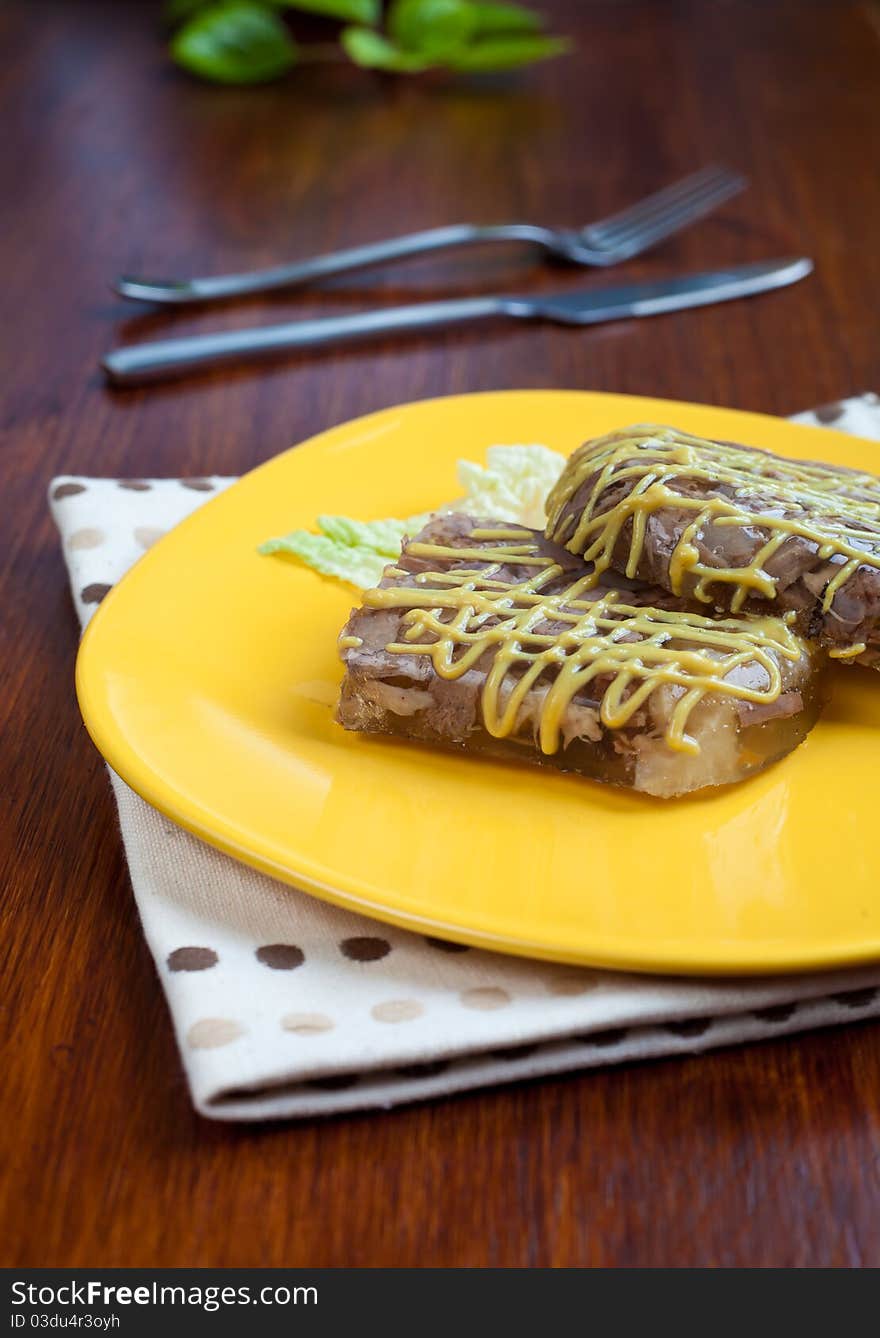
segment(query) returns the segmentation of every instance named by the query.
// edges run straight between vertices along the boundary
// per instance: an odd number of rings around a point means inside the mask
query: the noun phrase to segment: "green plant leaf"
[[[474,36],[492,34],[537,33],[543,28],[543,16],[519,4],[495,3],[472,3],[471,8],[475,18]]]
[[[483,39],[472,43],[449,58],[448,63],[454,69],[467,72],[487,72],[511,69],[564,54],[571,49],[571,45],[566,39],[540,36],[512,35]]]
[[[268,0],[275,6],[294,9],[351,23],[373,25],[379,22],[381,15],[381,0]]]
[[[216,4],[197,12],[175,35],[170,44],[171,54],[176,63],[201,78],[226,84],[252,84],[270,81],[284,75],[297,61],[297,48],[282,19],[270,9],[261,4],[246,2]]]
[[[412,73],[424,70],[431,66],[432,60],[417,53],[403,51],[374,30],[361,27],[350,27],[343,30],[340,39],[343,48],[351,60],[361,67],[401,73]]]
[[[441,60],[465,47],[475,32],[476,18],[473,6],[466,0],[393,0],[388,16],[388,31],[393,41],[403,49]]]

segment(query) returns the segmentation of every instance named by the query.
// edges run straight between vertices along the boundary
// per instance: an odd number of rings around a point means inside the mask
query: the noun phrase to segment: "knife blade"
[[[532,308],[529,315],[575,324],[588,324],[630,317],[642,317],[730,300],[787,286],[809,275],[813,269],[812,262],[804,256],[767,261],[719,270],[541,298],[510,299],[513,303],[526,302]],[[509,310],[509,314],[527,314]]]

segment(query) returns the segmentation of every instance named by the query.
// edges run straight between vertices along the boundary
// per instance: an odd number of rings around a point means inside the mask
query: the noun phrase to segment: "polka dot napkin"
[[[719,1046],[880,1014],[880,967],[829,974],[744,981],[653,978],[531,962],[432,940],[325,905],[234,861],[176,827],[112,776],[135,898],[166,996],[195,1106],[205,1116],[228,1120],[273,1119],[379,1107],[537,1075]],[[49,501],[62,539],[76,607],[84,625],[108,589],[160,535],[234,480],[224,478],[122,481],[65,476],[52,482]],[[880,400],[868,396],[799,416],[798,422],[826,423],[880,440]]]

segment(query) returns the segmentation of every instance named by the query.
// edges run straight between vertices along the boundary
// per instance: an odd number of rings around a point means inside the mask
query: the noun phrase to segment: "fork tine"
[[[745,179],[721,167],[710,167],[682,180],[617,214],[586,227],[581,234],[592,245],[605,249],[614,250],[632,241],[635,234],[642,234],[646,229],[660,226],[671,216],[680,219],[684,210],[695,209],[694,217],[746,187]]]
[[[668,235],[668,230],[685,226],[689,219],[695,220],[744,188],[746,182],[732,176],[719,174],[665,199],[632,213],[624,224],[619,223],[608,229],[600,228],[598,235],[590,229],[589,244],[603,251],[616,252],[629,249],[644,237]]]
[[[719,177],[713,181],[709,181],[662,208],[646,210],[641,219],[633,222],[629,227],[616,229],[613,233],[605,235],[600,244],[604,248],[617,250],[634,243],[644,235],[665,235],[669,225],[674,229],[691,218],[695,218],[715,207],[722,201],[744,188],[744,181],[730,176]]]
[[[683,200],[714,186],[719,180],[728,180],[733,174],[723,167],[709,166],[675,182],[627,207],[623,210],[586,225],[582,231],[597,242],[610,245],[613,240],[642,225],[656,214],[665,212],[668,208],[677,207]]]
[[[621,259],[633,256],[689,225],[714,209],[725,200],[737,193],[740,188],[736,183],[725,183],[706,191],[664,214],[657,216],[652,223],[640,229],[633,229],[628,236],[618,240],[615,250],[601,252],[607,255],[616,255]]]

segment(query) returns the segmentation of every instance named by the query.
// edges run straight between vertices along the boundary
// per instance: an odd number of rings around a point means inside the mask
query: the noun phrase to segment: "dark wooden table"
[[[308,72],[282,86],[238,91],[194,84],[164,61],[152,5],[11,2],[0,10],[0,220],[3,377],[0,406],[3,532],[2,849],[4,1113],[0,1122],[3,1262],[25,1265],[880,1265],[880,1028],[868,1024],[691,1058],[612,1069],[375,1114],[264,1128],[213,1125],[192,1114],[159,986],[134,912],[107,779],[77,715],[71,680],[78,632],[44,495],[56,471],[128,476],[237,473],[324,427],[389,404],[434,394],[518,386],[585,387],[692,399],[784,414],[880,384],[877,296],[880,291],[880,23],[876,6],[852,3],[594,3],[546,4],[579,45],[570,59],[486,83],[386,82],[345,68]],[[802,251],[816,258],[816,277],[789,292],[739,304],[583,332],[507,326],[396,341],[133,392],[108,392],[96,365],[112,342],[170,331],[173,319],[116,302],[106,284],[117,270],[191,273],[247,266],[461,218],[581,221],[713,158],[737,165],[753,180],[749,194],[630,270],[644,275]],[[178,318],[174,330],[196,330],[421,296],[577,282],[522,255],[473,255],[362,278],[319,295],[286,295]]]

